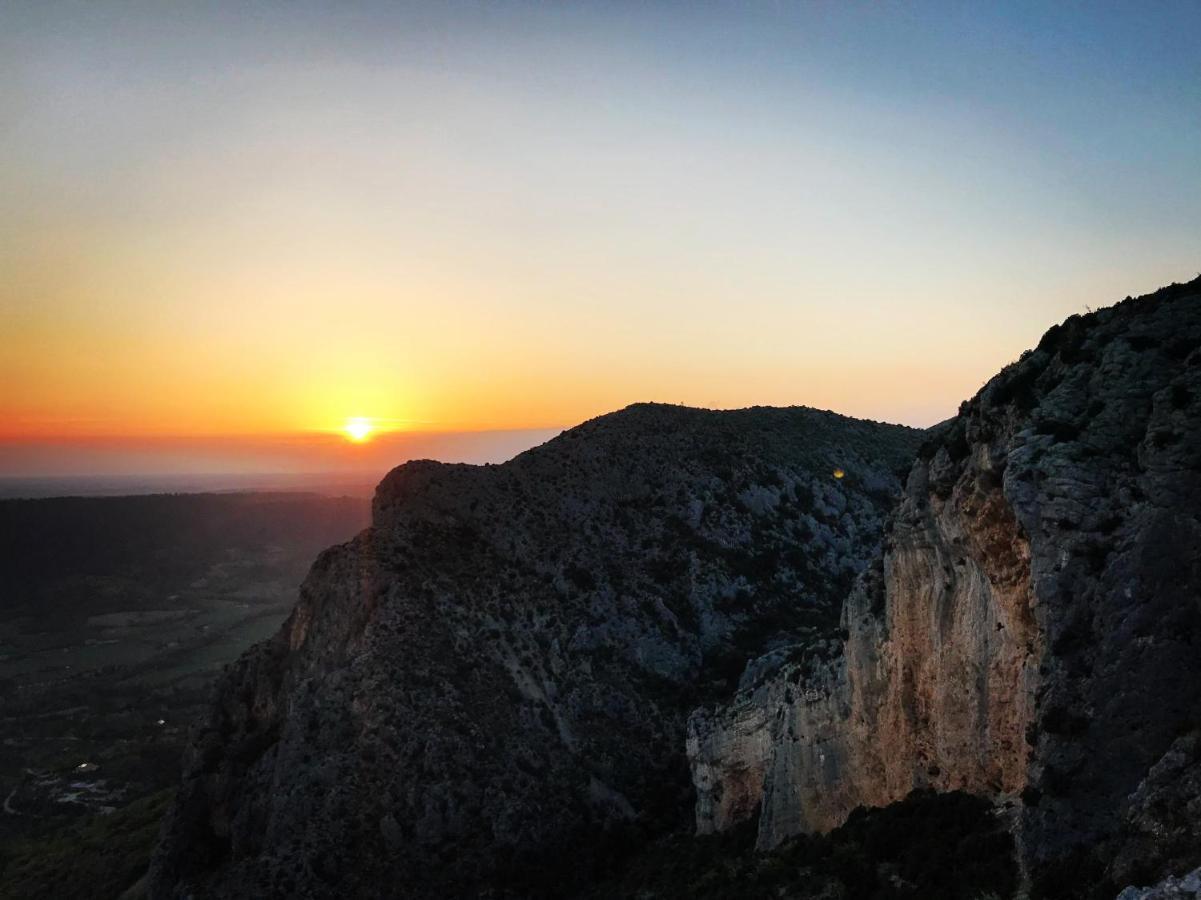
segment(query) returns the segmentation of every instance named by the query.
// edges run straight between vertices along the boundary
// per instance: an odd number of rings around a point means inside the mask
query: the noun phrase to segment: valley
[[[206,704],[215,676],[247,647],[273,633],[287,615],[313,556],[326,545],[349,538],[366,523],[368,503],[364,498],[295,494],[249,494],[0,500],[0,584],[0,786],[0,896],[59,896],[73,889],[59,880],[89,869],[76,850],[71,867],[42,866],[44,854],[80,829],[104,830],[150,807],[161,811],[176,779],[187,730]],[[140,866],[144,867],[157,822],[142,827]]]

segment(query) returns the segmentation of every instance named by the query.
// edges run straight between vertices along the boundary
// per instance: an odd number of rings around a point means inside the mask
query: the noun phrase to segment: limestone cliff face
[[[1197,727],[1201,690],[1201,281],[1071,319],[1047,333],[1038,348],[997,376],[926,444],[913,467],[878,559],[851,593],[843,612],[844,641],[830,653],[799,650],[795,658],[751,668],[734,702],[692,714],[687,745],[697,792],[697,830],[720,830],[759,811],[759,846],[768,848],[797,832],[828,830],[858,805],[879,806],[901,798],[914,788],[958,789],[998,797],[1016,808],[1019,843],[1035,893],[1059,898],[1127,883],[1123,850],[1149,826],[1134,807],[1142,784],[1180,736]],[[1137,875],[1147,880],[1167,874],[1151,864]]]
[[[721,830],[761,807],[759,846],[769,848],[797,832],[825,831],[841,823],[855,806],[884,806],[919,788],[1017,794],[1026,786],[1030,748],[1025,738],[1033,720],[1043,639],[1034,618],[1029,546],[1001,494],[999,479],[987,453],[979,453],[965,465],[945,498],[931,493],[929,463],[916,465],[890,531],[891,546],[876,573],[858,586],[844,608],[845,643],[815,658],[812,648],[716,716],[702,709],[690,719],[690,749],[698,791],[698,829]]]
[[[251,650],[227,673],[185,759],[183,783],[152,866],[154,897],[561,896],[634,842],[688,825],[692,800],[684,750],[686,714],[707,699],[730,696],[748,658],[836,632],[842,598],[871,555],[922,433],[803,409],[716,413],[648,404],[592,421],[501,466],[474,467],[418,462],[396,468],[377,489],[372,528],[317,559],[290,620],[274,639]]]

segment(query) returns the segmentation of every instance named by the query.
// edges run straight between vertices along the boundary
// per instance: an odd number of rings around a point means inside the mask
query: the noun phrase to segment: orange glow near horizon
[[[0,475],[45,469],[32,445],[67,446],[56,471],[126,454],[130,468],[168,456],[182,467],[387,465],[415,453],[486,459],[520,446],[514,431],[553,432],[643,400],[717,409],[798,405],[922,427],[948,418],[990,378],[1064,317],[1194,276],[1201,207],[1194,131],[1179,125],[1197,106],[1190,27],[1167,28],[1121,13],[1121,30],[1093,33],[1106,16],[1049,12],[1047,66],[1030,66],[1023,41],[1008,40],[1009,59],[965,48],[958,18],[896,6],[864,11],[798,4],[676,18],[661,4],[500,5],[378,4],[298,8],[268,1],[251,14],[202,4],[151,16],[103,9],[67,16],[52,3],[0,6],[0,209]],[[1145,65],[1129,43],[1135,25],[1144,30]],[[349,415],[369,417],[370,431],[347,427]],[[1082,51],[1058,53],[1059,37]]]
[[[356,348],[360,358],[351,362],[293,321],[268,322],[248,313],[235,330],[189,332],[189,344],[162,332],[152,316],[128,315],[127,333],[87,337],[82,328],[51,326],[68,317],[65,300],[60,309],[32,310],[28,318],[0,316],[0,440],[120,438],[131,443],[156,438],[292,437],[332,433],[348,439],[347,397],[359,410],[371,410],[372,439],[384,433],[433,433],[565,428],[637,402],[652,401],[719,409],[764,405],[807,405],[857,417],[928,426],[947,417],[992,374],[1038,338],[1016,336],[987,356],[975,345],[904,347],[918,359],[905,359],[890,342],[892,321],[838,322],[824,315],[793,315],[787,327],[763,331],[753,354],[735,340],[723,342],[721,323],[665,322],[625,335],[566,310],[552,321],[515,321],[488,337],[468,324],[449,329],[434,304],[416,307],[406,323],[390,307],[358,303],[355,319],[379,324],[327,338],[333,345]],[[408,333],[424,337],[400,362],[387,359],[391,342]],[[242,346],[262,332],[277,335],[278,343],[253,353]]]

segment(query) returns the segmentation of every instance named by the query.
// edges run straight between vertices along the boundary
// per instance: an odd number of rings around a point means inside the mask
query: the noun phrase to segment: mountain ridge
[[[1197,427],[1201,377],[1201,280],[1068,320],[1048,331],[1037,347],[990,381],[920,450],[877,557],[844,606],[842,651],[815,666],[786,665],[766,684],[743,690],[727,708],[693,714],[690,735],[699,831],[722,831],[759,812],[758,844],[766,850],[795,834],[834,828],[859,806],[882,807],[916,790],[964,791],[997,798],[1014,813],[1019,859],[1035,897],[1111,896],[1126,883],[1160,877],[1172,851],[1174,869],[1199,861],[1184,849],[1190,829],[1170,814],[1173,842],[1154,840],[1166,808],[1189,807],[1201,679],[1195,652],[1200,643],[1201,437]],[[1170,759],[1180,786],[1173,790],[1157,772]],[[1157,797],[1157,813],[1142,805],[1144,794]]]
[[[801,408],[713,412],[646,403],[591,420],[500,466],[474,467],[418,462],[393,469],[375,492],[372,528],[319,557],[285,628],[231,668],[185,760],[184,780],[152,866],[152,896],[375,896],[384,884],[397,896],[565,896],[587,888],[660,836],[754,826],[760,849],[788,847],[809,832],[836,829],[859,807],[894,807],[927,790],[988,798],[1007,816],[1023,890],[1036,897],[1100,897],[1198,865],[1194,827],[1180,818],[1200,769],[1190,743],[1198,722],[1201,507],[1201,278],[1057,324],[946,421],[924,433]],[[796,897],[817,895],[800,869],[790,889]]]
[[[861,568],[922,432],[800,408],[714,412],[641,404],[583,424],[505,464],[479,467],[418,461],[393,469],[375,492],[372,528],[317,558],[293,616],[275,639],[252,650],[232,668],[186,759],[184,789],[167,823],[154,871],[155,895],[321,894],[334,888],[369,895],[380,879],[404,878],[411,894],[469,893],[493,884],[515,895],[557,893],[646,835],[687,826],[689,799],[683,720],[696,701],[733,689],[750,656],[836,629],[840,598]]]

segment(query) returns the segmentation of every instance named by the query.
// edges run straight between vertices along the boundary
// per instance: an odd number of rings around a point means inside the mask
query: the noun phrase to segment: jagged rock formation
[[[1144,883],[1201,862],[1196,824],[1201,780],[1195,735],[1201,704],[1201,279],[1065,322],[1047,332],[1037,348],[996,376],[922,447],[875,564],[852,591],[843,611],[844,641],[811,645],[794,659],[752,668],[733,702],[696,711],[689,723],[688,750],[697,791],[697,830],[725,829],[759,811],[758,846],[770,849],[790,834],[831,829],[859,805],[882,806],[923,787],[996,796],[1014,806],[1019,852],[1035,897],[1112,896],[1121,884]]]
[[[418,462],[396,468],[377,488],[371,529],[317,559],[291,619],[274,639],[251,650],[227,673],[185,759],[184,780],[151,869],[151,897],[238,897],[560,895],[634,840],[688,824],[692,802],[684,746],[686,716],[696,704],[731,695],[749,657],[775,651],[746,675],[750,678],[835,634],[842,600],[872,553],[922,433],[804,409],[713,412],[644,404],[584,424],[502,466],[477,467]]]

